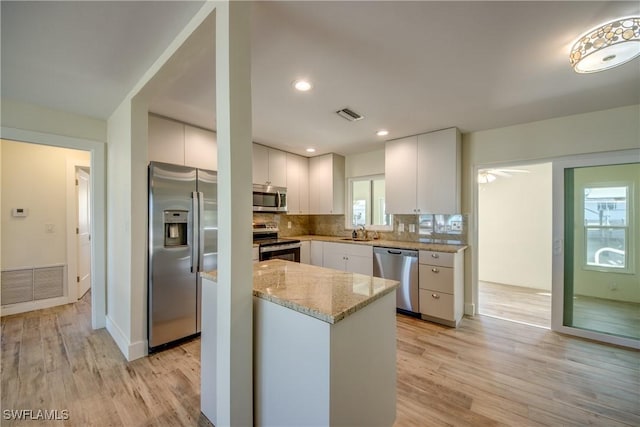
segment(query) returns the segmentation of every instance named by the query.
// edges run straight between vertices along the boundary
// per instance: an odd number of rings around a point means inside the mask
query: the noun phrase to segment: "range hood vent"
[[[357,121],[362,119],[365,118],[361,115],[348,108],[344,108],[335,112],[337,113],[337,114],[345,119],[349,121]]]

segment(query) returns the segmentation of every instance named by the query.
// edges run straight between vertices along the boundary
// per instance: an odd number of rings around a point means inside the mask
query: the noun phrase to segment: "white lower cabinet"
[[[316,241],[312,240],[310,243],[310,264],[321,267],[323,266],[323,241]]]
[[[420,311],[423,319],[432,321],[454,327],[458,325],[464,313],[464,256],[463,251],[455,253],[447,253],[431,251],[419,251],[419,301]]]
[[[258,246],[254,246],[253,248],[252,246],[252,261],[255,263],[259,262],[259,248]]]
[[[323,266],[328,268],[371,276],[373,273],[373,247],[368,245],[362,245],[345,243],[323,242]]]
[[[311,254],[310,241],[301,241],[300,254],[300,262],[306,264],[311,264]]]

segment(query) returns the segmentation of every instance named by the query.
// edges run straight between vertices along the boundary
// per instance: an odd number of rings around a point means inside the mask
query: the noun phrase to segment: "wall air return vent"
[[[357,121],[362,119],[365,118],[361,115],[348,108],[344,108],[335,112],[337,113],[337,114],[345,119],[349,121]]]

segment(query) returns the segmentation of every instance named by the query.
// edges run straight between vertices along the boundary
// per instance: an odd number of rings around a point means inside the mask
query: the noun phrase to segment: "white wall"
[[[552,230],[552,163],[533,165],[513,166],[514,169],[527,170],[531,173],[514,173],[509,177],[498,176],[494,182],[479,185],[478,203],[479,265],[479,280],[510,285],[541,289],[550,291],[552,282],[552,254],[551,250]]]
[[[51,134],[61,135],[97,141],[106,142],[107,128],[106,121],[43,107],[2,98],[1,102],[2,112],[1,118],[3,127],[7,127]]]
[[[107,238],[107,328],[125,356],[129,359],[129,353],[131,322],[131,206],[131,156],[130,152],[131,136],[131,102],[123,102],[108,121],[108,136],[109,140],[107,182],[107,227],[109,231]]]
[[[612,109],[558,118],[495,129],[463,134],[463,152],[462,156],[463,168],[462,209],[464,213],[474,213],[476,180],[474,167],[505,163],[530,162],[538,160],[548,160],[563,156],[640,148],[640,104]],[[477,279],[477,272],[472,270],[473,260],[477,255],[476,226],[471,216],[470,233],[471,239],[469,248],[465,253],[465,312],[470,315],[477,300],[477,290],[473,281]]]
[[[345,157],[345,174],[346,178],[352,177],[356,177],[373,175],[384,174],[385,170],[385,151],[383,149],[374,151],[349,155]]]
[[[2,151],[2,209],[2,258],[0,264],[3,269],[44,266],[55,264],[67,264],[66,250],[67,244],[67,161],[84,166],[90,162],[90,152],[41,145],[2,140],[0,147]],[[26,218],[16,218],[11,215],[11,209],[20,207],[30,210]],[[45,232],[45,224],[52,224],[54,228],[52,233]]]

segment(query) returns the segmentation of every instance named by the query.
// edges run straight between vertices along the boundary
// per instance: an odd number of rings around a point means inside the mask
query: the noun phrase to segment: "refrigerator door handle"
[[[192,234],[191,257],[191,273],[197,272],[199,267],[197,264],[199,260],[199,243],[200,239],[199,224],[199,201],[198,192],[192,192]]]
[[[205,238],[204,221],[204,196],[203,192],[198,192],[198,233],[199,237],[198,252],[198,267],[197,271],[202,273],[204,266],[204,252],[205,246],[204,242]]]

